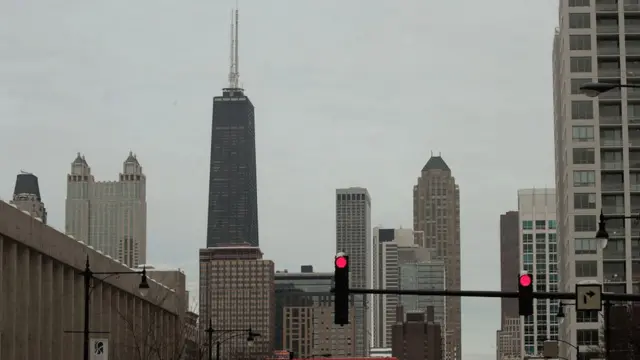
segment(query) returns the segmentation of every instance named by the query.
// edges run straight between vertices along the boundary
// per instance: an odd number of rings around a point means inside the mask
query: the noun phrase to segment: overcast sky
[[[275,260],[277,269],[297,270],[300,264],[312,264],[319,270],[329,271],[335,246],[335,187],[366,186],[372,195],[373,225],[410,227],[412,223],[412,187],[431,151],[441,152],[460,185],[462,216],[462,285],[464,289],[499,289],[498,215],[517,206],[517,188],[553,186],[551,46],[557,19],[557,0],[394,0],[242,0],[240,4],[240,79],[256,108],[260,241],[265,257]],[[76,152],[84,153],[98,180],[115,180],[130,149],[137,154],[148,178],[148,262],[185,268],[192,284],[197,283],[198,248],[205,245],[212,98],[226,85],[229,54],[229,21],[233,0],[4,0],[0,2],[0,150],[0,194],[8,199],[20,169],[37,174],[52,225],[63,229],[66,176]],[[468,359],[493,360],[499,317],[498,299],[463,300],[463,355]]]

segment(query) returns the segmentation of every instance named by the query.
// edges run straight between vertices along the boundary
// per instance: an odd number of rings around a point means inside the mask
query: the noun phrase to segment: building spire
[[[239,13],[236,5],[236,9],[231,11],[231,17],[230,46],[231,44],[230,53],[230,60],[229,83],[229,87],[233,89],[239,89],[239,65],[238,42],[238,23]]]

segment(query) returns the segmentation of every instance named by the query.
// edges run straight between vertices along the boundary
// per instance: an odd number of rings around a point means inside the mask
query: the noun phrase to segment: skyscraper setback
[[[238,11],[235,9],[235,25],[232,18],[231,29],[231,60],[229,76],[229,86],[223,89],[223,96],[215,96],[213,102],[208,211],[207,238],[207,247],[213,247],[222,245],[247,243],[253,246],[259,246],[258,223],[256,153],[254,115],[254,106],[239,85],[238,28]]]
[[[414,230],[424,232],[424,246],[433,249],[432,259],[444,261],[445,271],[445,288],[451,290],[460,290],[461,285],[460,274],[460,199],[459,188],[455,181],[450,169],[441,156],[432,156],[423,168],[413,191],[414,207]],[[446,317],[444,329],[444,360],[460,360],[462,351],[461,346],[461,315],[460,298],[453,297],[446,299]]]

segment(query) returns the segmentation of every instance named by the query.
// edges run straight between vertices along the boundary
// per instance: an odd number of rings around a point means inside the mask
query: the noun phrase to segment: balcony
[[[640,99],[640,89],[634,88],[627,88],[627,97],[630,99]]]
[[[634,25],[625,25],[625,33],[628,34],[636,34],[640,33],[640,25],[636,24],[632,24]]]
[[[636,138],[630,138],[629,141],[629,147],[635,148],[640,147],[640,139]],[[640,163],[636,162],[635,162],[637,166]]]
[[[619,26],[617,25],[596,25],[596,33],[599,34],[615,34],[619,32]]]
[[[621,99],[621,90],[619,89],[615,89],[605,92],[601,93],[598,97],[600,99]]]
[[[601,146],[604,147],[622,147],[622,139],[602,139],[601,142]]]
[[[627,46],[626,49],[626,54],[629,55],[640,55],[640,46]]]
[[[640,11],[640,5],[636,4],[624,4],[624,10],[627,11]]]
[[[631,184],[630,187],[630,191],[633,192],[640,192],[640,184]]]
[[[624,184],[620,183],[602,183],[601,188],[601,189],[604,193],[606,191],[611,192],[617,192],[624,191]],[[616,163],[620,168],[621,170],[622,168],[622,163],[618,164]],[[605,165],[603,163],[603,169]]]
[[[621,72],[621,68],[598,68],[598,76],[605,77],[619,77]]]
[[[602,47],[598,46],[598,52],[597,50],[598,55],[619,55],[620,53],[620,49],[616,47],[604,46]]]
[[[596,3],[596,10],[600,12],[617,12],[618,10],[618,4],[598,3]]]
[[[601,162],[601,169],[606,170],[623,170],[623,163],[621,162],[607,161],[603,161],[605,162]],[[618,185],[622,186],[622,184],[610,184],[613,185]],[[604,185],[603,183],[603,191],[604,189],[605,183]]]
[[[624,214],[625,212],[624,206],[603,206],[602,209],[603,213],[610,215]]]
[[[622,120],[621,116],[600,116],[600,120],[599,121],[601,125],[605,124],[608,125],[620,125],[622,124]],[[602,95],[606,94],[607,93],[603,93]]]
[[[619,250],[617,249],[610,250],[606,247],[603,251],[603,260],[624,260],[626,255],[624,249]]]

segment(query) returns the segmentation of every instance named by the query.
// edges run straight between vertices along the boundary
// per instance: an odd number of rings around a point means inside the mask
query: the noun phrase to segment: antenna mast
[[[229,82],[229,87],[233,89],[239,88],[239,67],[238,44],[238,21],[239,13],[237,9],[231,13],[231,35],[230,63]],[[234,13],[235,12],[235,19],[234,17]]]

